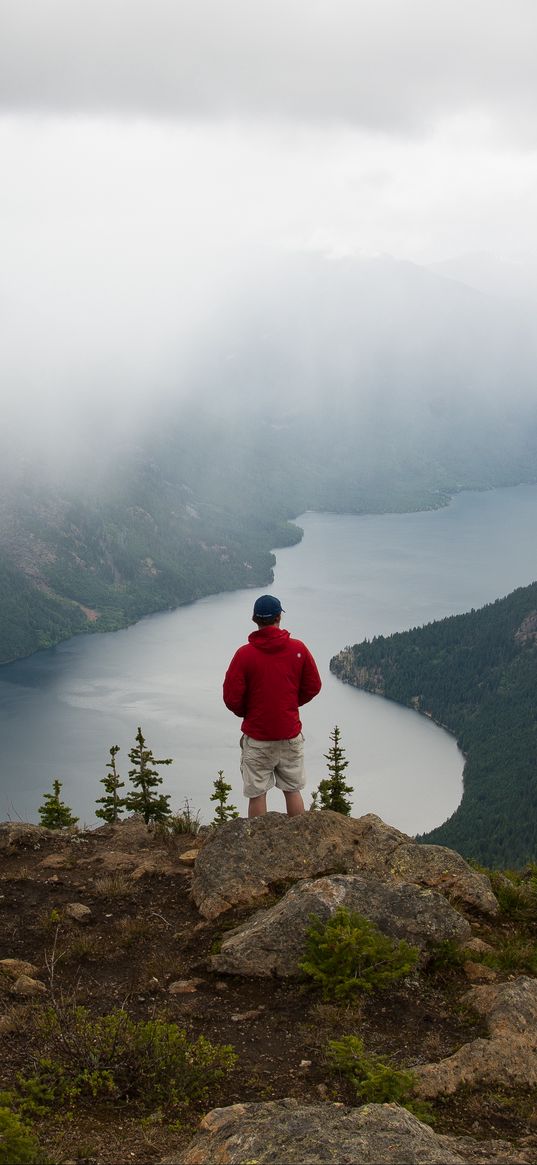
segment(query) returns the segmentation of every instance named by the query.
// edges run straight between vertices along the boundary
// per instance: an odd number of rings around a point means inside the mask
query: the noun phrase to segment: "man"
[[[235,653],[225,676],[223,694],[225,705],[236,715],[242,717],[241,764],[245,795],[249,800],[248,817],[256,817],[267,813],[266,793],[274,784],[284,792],[288,816],[294,816],[305,812],[301,791],[305,784],[304,757],[304,740],[298,708],[315,697],[321,689],[321,680],[314,659],[306,646],[279,626],[283,611],[280,601],[272,595],[263,595],[254,602],[253,619],[259,629],[249,635],[248,642]]]

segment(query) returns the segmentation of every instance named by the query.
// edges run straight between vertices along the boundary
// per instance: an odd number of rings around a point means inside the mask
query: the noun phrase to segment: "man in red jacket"
[[[317,696],[322,685],[314,659],[306,646],[280,627],[282,609],[280,601],[272,595],[263,595],[254,603],[253,620],[259,628],[248,636],[248,643],[239,648],[231,661],[224,680],[223,695],[226,706],[236,715],[242,717],[241,764],[245,796],[249,798],[248,817],[255,817],[267,813],[266,793],[274,784],[283,791],[288,815],[293,816],[304,812],[304,804],[300,790],[305,786],[304,744],[298,708]]]

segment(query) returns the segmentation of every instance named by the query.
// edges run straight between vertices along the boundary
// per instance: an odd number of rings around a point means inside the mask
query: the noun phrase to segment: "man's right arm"
[[[246,677],[240,649],[233,658],[226,673],[223,686],[223,697],[226,707],[236,715],[242,718],[246,715]]]

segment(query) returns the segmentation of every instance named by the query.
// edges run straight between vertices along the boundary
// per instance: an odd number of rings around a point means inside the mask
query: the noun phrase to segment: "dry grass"
[[[27,1030],[30,1025],[30,1021],[34,1013],[34,1004],[29,1001],[22,1003],[15,1003],[8,1005],[4,1011],[0,1014],[0,1037],[15,1033],[23,1028]]]
[[[438,1031],[432,1030],[423,1037],[419,1051],[420,1053],[420,1058],[426,1062],[431,1061],[435,1062],[445,1056],[445,1041],[442,1034]]]
[[[114,940],[121,949],[125,950],[141,940],[148,939],[155,936],[156,925],[149,919],[145,917],[136,917],[132,918],[126,917],[119,920],[115,929]]]
[[[103,956],[103,947],[102,940],[99,936],[87,933],[75,934],[67,943],[61,952],[61,961],[78,963],[86,961],[101,959]]]
[[[122,871],[117,870],[111,873],[102,875],[96,878],[94,883],[93,890],[96,895],[108,898],[114,898],[125,897],[133,893],[133,883],[131,878]]]

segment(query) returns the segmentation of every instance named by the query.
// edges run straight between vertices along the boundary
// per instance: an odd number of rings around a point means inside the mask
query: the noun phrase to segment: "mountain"
[[[488,296],[494,296],[504,300],[516,300],[520,309],[525,302],[537,300],[537,266],[534,260],[525,259],[517,262],[501,260],[486,252],[473,252],[431,264],[429,269],[437,275],[456,280]]]
[[[434,622],[424,627],[348,647],[331,659],[331,671],[344,681],[417,709],[453,733],[466,757],[462,803],[449,820],[422,837],[422,841],[452,846],[465,856],[491,867],[517,865],[537,860],[537,709],[535,699],[537,688],[537,582],[479,610]]]
[[[189,359],[165,390],[148,391],[145,405],[131,403],[127,386],[109,384],[109,400],[95,411],[82,399],[64,412],[80,418],[74,428],[58,413],[41,432],[38,421],[4,427],[0,459],[0,662],[24,655],[80,631],[113,629],[143,615],[233,587],[269,585],[274,561],[271,550],[301,537],[288,520],[307,509],[364,512],[402,511],[438,507],[460,488],[483,488],[535,480],[537,472],[536,342],[530,320],[510,306],[411,264],[384,260],[332,262],[306,254],[267,267],[225,305],[193,342]],[[97,399],[105,401],[107,385],[102,384]]]

